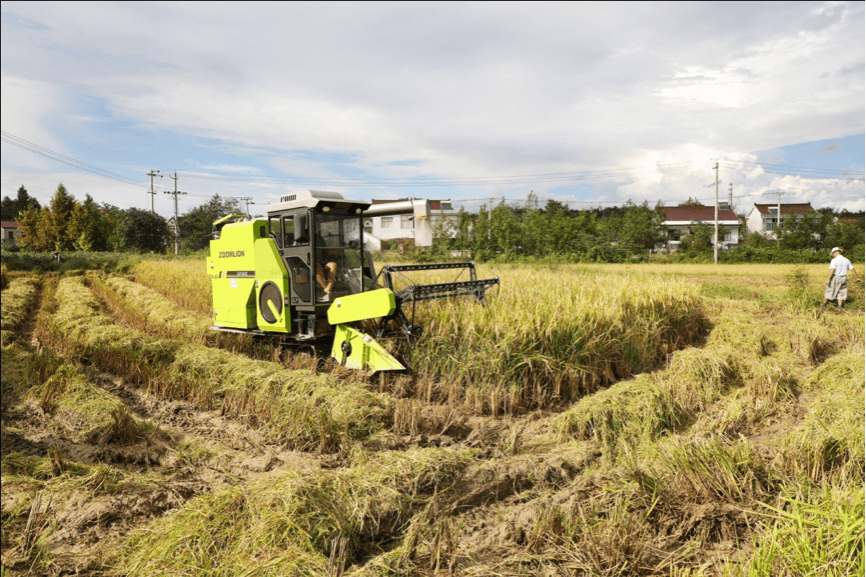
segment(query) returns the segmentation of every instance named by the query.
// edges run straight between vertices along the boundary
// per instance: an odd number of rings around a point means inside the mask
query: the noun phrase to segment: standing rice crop
[[[139,263],[133,269],[136,281],[148,286],[186,309],[196,312],[207,317],[212,317],[211,279],[206,272],[206,264],[205,259],[193,259],[191,260],[146,260]]]
[[[525,268],[502,271],[501,294],[491,297],[486,308],[469,299],[431,303],[418,310],[424,332],[410,358],[418,377],[415,394],[427,400],[453,404],[473,413],[515,412],[560,404],[657,365],[671,352],[696,340],[705,321],[697,286],[692,283],[674,282],[646,276],[597,274],[566,267],[554,268]]]

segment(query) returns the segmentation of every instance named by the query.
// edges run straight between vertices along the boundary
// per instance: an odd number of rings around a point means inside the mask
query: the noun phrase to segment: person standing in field
[[[849,270],[854,274],[858,281],[861,281],[859,275],[849,260],[842,255],[842,250],[838,247],[834,247],[831,251],[831,255],[832,259],[829,266],[830,272],[827,281],[827,286],[825,290],[825,295],[822,307],[826,308],[828,301],[833,300],[837,302],[838,306],[838,310],[842,310],[843,304],[847,297],[847,274]]]

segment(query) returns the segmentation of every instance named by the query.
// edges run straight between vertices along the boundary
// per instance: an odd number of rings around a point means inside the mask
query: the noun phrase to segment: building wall
[[[18,228],[10,228],[2,227],[2,242],[5,244],[17,244],[21,237],[21,234]]]
[[[431,246],[435,227],[444,219],[456,223],[457,215],[451,211],[437,211],[431,210],[429,215],[417,211],[413,214],[407,214],[388,216],[374,216],[365,218],[365,234],[371,234],[375,237],[382,240],[407,239],[414,239],[417,246]],[[372,220],[372,227],[368,224]]]
[[[776,237],[774,230],[776,225],[777,219],[775,213],[765,214],[761,213],[757,208],[753,208],[747,220],[747,232],[750,234],[754,232],[758,232],[768,238],[775,239]],[[782,213],[782,220],[792,216]],[[769,230],[767,226],[772,225]]]
[[[720,247],[725,248],[739,244],[739,224],[728,223],[724,224],[720,223],[719,228],[719,243]],[[669,250],[676,251],[680,245],[680,241],[673,238],[672,232],[677,232],[681,238],[689,234],[692,223],[680,223],[674,224],[664,223],[668,232],[668,237],[667,246]],[[710,222],[703,222],[702,224],[713,224]]]

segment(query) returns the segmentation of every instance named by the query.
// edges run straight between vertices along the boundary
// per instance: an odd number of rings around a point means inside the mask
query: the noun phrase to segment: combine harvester
[[[498,278],[478,279],[474,262],[384,266],[377,276],[371,254],[364,249],[363,218],[375,214],[387,214],[388,208],[378,204],[371,212],[370,203],[345,199],[337,192],[307,191],[281,197],[281,202],[267,206],[268,220],[248,220],[242,215],[229,215],[215,222],[206,269],[212,280],[214,326],[212,330],[248,334],[280,344],[324,344],[332,339],[331,354],[342,366],[370,372],[407,369],[377,341],[397,335],[410,341],[421,331],[414,323],[415,302],[424,300],[461,296],[475,297],[484,305],[486,290],[500,283]],[[395,287],[396,277],[405,278],[404,272],[453,269],[459,273],[453,282]],[[362,323],[371,328],[372,335],[363,332]],[[468,270],[469,280],[457,280]],[[411,304],[411,320],[405,311]]]

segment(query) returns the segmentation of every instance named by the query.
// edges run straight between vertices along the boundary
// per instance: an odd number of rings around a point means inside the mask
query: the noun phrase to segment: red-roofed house
[[[713,224],[715,219],[715,208],[710,206],[688,208],[682,207],[665,207],[658,209],[664,212],[665,218],[663,225],[667,230],[666,235],[667,248],[672,252],[676,251],[679,247],[681,238],[692,233],[691,227],[696,224]],[[738,233],[740,221],[736,214],[728,208],[719,208],[719,248],[727,248],[738,243]]]
[[[780,205],[776,204],[755,204],[747,218],[746,225],[748,233],[759,232],[769,238],[775,238],[775,229],[779,223],[777,211],[780,206],[781,209],[781,216],[782,220],[789,218],[796,218],[803,215],[816,213],[815,209],[811,207],[811,203],[792,203],[786,204],[784,203]]]
[[[19,228],[19,223],[12,221],[0,221],[0,230],[2,230],[2,242],[5,244],[16,244],[21,235]]]

